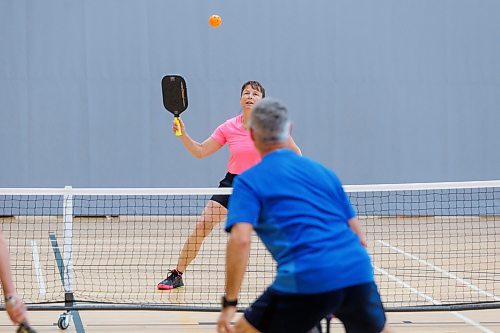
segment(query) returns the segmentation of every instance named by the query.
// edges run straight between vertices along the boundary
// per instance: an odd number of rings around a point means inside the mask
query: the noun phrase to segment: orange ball
[[[210,25],[210,26],[214,27],[218,27],[221,23],[221,17],[218,15],[211,15],[208,21]]]

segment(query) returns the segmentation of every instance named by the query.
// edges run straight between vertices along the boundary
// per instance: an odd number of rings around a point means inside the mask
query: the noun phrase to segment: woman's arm
[[[290,149],[297,153],[298,155],[302,155],[300,148],[297,145],[294,141],[292,137],[290,135],[288,144],[290,148]]]
[[[200,143],[192,139],[188,134],[185,129],[183,121],[179,117],[179,122],[181,127],[182,135],[179,137],[182,142],[184,146],[194,157],[199,158],[203,158],[212,154],[221,148],[222,146],[216,141],[211,137],[207,138],[204,142]],[[174,133],[178,128],[174,121],[172,128]]]
[[[367,244],[367,241],[366,236],[361,225],[358,220],[357,217],[354,217],[348,220],[348,224],[349,226],[358,237],[362,246],[366,248]]]

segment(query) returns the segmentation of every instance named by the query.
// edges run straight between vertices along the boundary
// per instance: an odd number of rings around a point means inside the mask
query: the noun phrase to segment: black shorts
[[[228,172],[225,176],[220,182],[218,187],[221,188],[231,188],[234,180],[237,175]],[[213,195],[210,200],[220,203],[223,207],[228,208],[229,195]]]
[[[347,333],[377,333],[383,330],[386,320],[384,309],[375,283],[371,282],[324,293],[308,295],[293,295],[280,293],[268,288],[244,313],[245,319],[258,330],[262,332],[305,333],[311,329],[326,316],[332,314],[341,320]]]

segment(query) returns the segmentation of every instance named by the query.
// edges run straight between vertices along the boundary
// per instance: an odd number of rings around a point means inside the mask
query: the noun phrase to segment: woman
[[[253,106],[260,100],[265,97],[265,89],[258,81],[248,81],[241,86],[240,103],[242,110],[241,114],[226,121],[217,128],[210,137],[201,143],[194,140],[187,134],[183,122],[179,119],[182,133],[179,137],[186,149],[194,156],[198,158],[203,158],[214,153],[227,143],[230,151],[227,174],[219,183],[219,187],[232,187],[233,180],[239,174],[259,162],[261,158],[250,137],[248,127]],[[198,253],[203,241],[210,233],[216,225],[226,218],[229,195],[214,195],[208,202],[194,229],[185,243],[181,252],[175,269],[170,270],[166,278],[156,286],[161,290],[168,290],[184,286],[182,274]],[[288,146],[297,153],[302,153],[291,137]],[[174,133],[178,128],[174,123],[172,129]]]

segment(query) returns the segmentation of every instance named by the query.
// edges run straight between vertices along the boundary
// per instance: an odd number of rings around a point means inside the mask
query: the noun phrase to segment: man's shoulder
[[[304,164],[308,164],[318,169],[324,170],[329,172],[333,172],[333,170],[324,164],[312,158],[302,156],[302,159]]]
[[[267,174],[268,167],[261,161],[246,170],[236,177],[234,184],[235,188],[237,183],[242,183],[248,188],[254,188],[258,187],[258,185],[266,182]]]
[[[263,158],[260,162],[243,172],[239,177],[246,180],[252,180],[255,178],[266,179],[281,172],[286,173],[288,168],[298,168],[305,172],[322,172],[326,174],[330,174],[335,175],[334,171],[322,163],[311,158],[299,155],[293,151],[288,149],[274,152],[270,155]]]
[[[237,177],[238,181],[248,182],[252,182],[259,174],[262,167],[261,162],[256,164],[244,171]]]
[[[311,175],[315,175],[319,177],[324,181],[329,180],[340,183],[339,179],[335,172],[331,168],[324,164],[314,159],[308,157],[300,156],[300,159],[297,159],[296,162],[298,166],[302,171]]]

